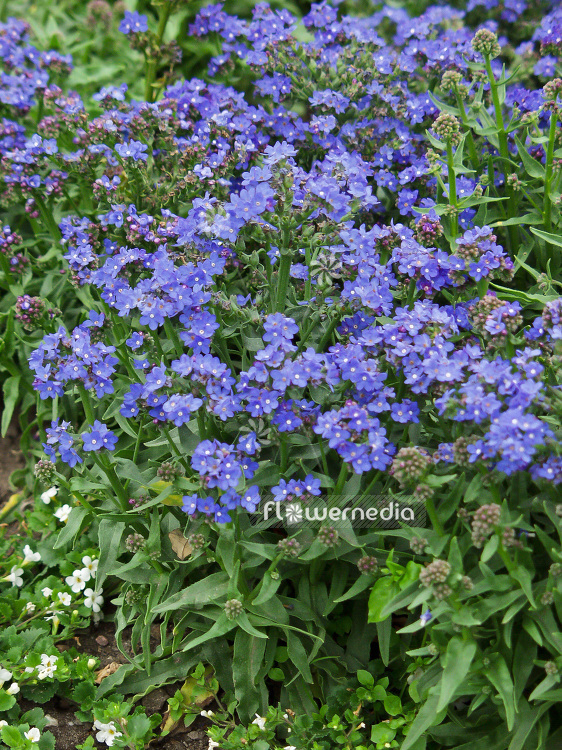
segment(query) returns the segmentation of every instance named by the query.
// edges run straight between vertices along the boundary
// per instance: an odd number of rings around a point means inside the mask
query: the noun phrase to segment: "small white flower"
[[[41,560],[41,556],[39,552],[33,552],[28,544],[23,548],[24,558],[24,563],[33,562],[37,562]]]
[[[50,668],[54,667],[56,670],[56,665],[59,657],[57,655],[41,654],[41,662],[42,666]]]
[[[200,713],[201,715],[202,716],[206,718],[210,718],[215,715],[213,711],[202,710]]]
[[[25,667],[24,671],[27,673],[33,673],[36,669],[37,668],[28,666],[29,667]]]
[[[294,746],[285,746],[284,750],[296,750],[298,749]]]
[[[12,585],[17,587],[21,587],[23,583],[23,578],[21,577],[23,573],[23,568],[14,565],[11,569],[10,573],[6,576],[5,580],[10,581]]]
[[[209,741],[208,750],[215,750],[215,748],[219,748],[219,743],[209,738]]]
[[[57,495],[58,489],[57,487],[51,487],[51,488],[42,493],[40,497],[43,502],[43,503],[48,504],[50,503],[52,498],[53,498]]]
[[[66,522],[72,510],[72,506],[65,504],[55,511],[54,515],[62,522]]]
[[[4,668],[0,668],[0,686],[5,682],[11,679],[12,677],[12,672]]]
[[[64,579],[74,593],[78,593],[84,589],[87,582],[90,580],[91,576],[90,571],[86,568],[82,568],[84,569],[74,571],[72,576],[68,576]]]
[[[31,614],[35,611],[36,607],[36,605],[32,602],[27,602],[26,605],[26,612],[30,614]]]
[[[47,598],[50,597],[53,592],[53,590],[52,589],[48,587],[44,587],[41,591],[42,595]]]
[[[96,666],[97,660],[94,658],[90,658],[87,663],[87,667],[90,669],[92,669]]]
[[[107,746],[112,746],[115,740],[123,734],[117,730],[114,722],[110,722],[105,725],[97,720],[94,723],[94,728],[99,730],[96,735],[96,740],[99,742],[104,742]]]
[[[63,605],[65,606],[69,606],[72,602],[72,598],[69,593],[65,592],[59,592],[58,594],[58,598]]]
[[[0,729],[5,726],[8,726],[8,722],[4,720],[0,720]]]
[[[40,736],[40,731],[37,727],[33,727],[28,730],[29,731],[24,732],[24,736],[28,739],[35,743],[39,742],[41,735]]]
[[[95,591],[90,588],[84,590],[85,599],[84,603],[86,607],[91,608],[95,613],[99,612],[102,605],[104,601],[103,597],[100,591]]]
[[[15,695],[20,692],[20,688],[19,685],[15,682],[14,681],[6,691],[9,695]]]
[[[39,680],[43,680],[47,678],[53,678],[56,670],[56,666],[54,667],[39,667],[38,670],[37,676]]]
[[[264,717],[260,717],[259,714],[255,713],[256,717],[252,722],[254,724],[258,725],[261,730],[265,730],[265,726],[266,720]]]
[[[50,613],[49,616],[45,616],[45,620],[50,621],[52,621],[55,628],[60,624],[60,620],[58,616],[60,612],[57,610],[49,609],[51,610],[46,610]]]
[[[93,559],[89,556],[84,556],[82,559],[83,566],[89,570],[91,577],[95,577],[99,563],[99,559]]]

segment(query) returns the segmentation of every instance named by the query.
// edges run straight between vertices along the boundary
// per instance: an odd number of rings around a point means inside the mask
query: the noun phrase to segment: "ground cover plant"
[[[6,679],[0,688],[1,738],[7,747],[50,746],[39,714],[23,715],[15,697],[21,681],[38,703],[43,671],[50,687],[80,702],[95,731],[86,743],[138,748],[203,713],[209,721],[209,748],[351,748],[555,750],[562,740],[560,717],[562,533],[561,379],[562,13],[557,4],[485,1],[449,5],[315,4],[304,12],[260,3],[241,10],[209,4],[194,12],[178,1],[115,9],[95,2],[75,15],[112,13],[108,34],[117,44],[112,80],[100,80],[106,39],[84,28],[70,44],[99,56],[88,79],[57,36],[57,51],[32,46],[25,22],[10,18],[1,25],[2,205],[3,430],[19,414],[30,466],[13,477],[22,494],[36,499],[19,546],[6,538],[0,615],[9,623],[31,617],[38,632],[6,626]],[[115,633],[128,661],[94,688],[93,666],[83,654],[54,663],[54,644],[101,611],[104,599],[115,605]],[[408,508],[407,524],[354,524],[358,510],[382,502]],[[157,687],[179,683],[161,725],[134,705]],[[48,566],[33,585],[26,583],[30,564]],[[122,646],[129,628],[133,654]]]

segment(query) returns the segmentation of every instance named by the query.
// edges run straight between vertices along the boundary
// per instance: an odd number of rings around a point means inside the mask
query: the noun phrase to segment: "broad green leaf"
[[[454,636],[449,642],[443,660],[443,675],[441,681],[441,687],[437,711],[441,711],[450,703],[456,692],[463,683],[469,671],[477,649],[477,643],[473,640],[464,640],[458,636]]]
[[[232,667],[236,698],[239,703],[238,711],[242,721],[247,722],[257,713],[261,711],[260,700],[260,691],[256,687],[255,681],[262,664],[266,646],[266,641],[262,638],[255,637],[240,629],[236,634],[234,645]]]
[[[514,727],[516,708],[514,686],[512,680],[511,675],[504,658],[500,655],[495,655],[489,667],[482,669],[485,675],[496,689],[501,698],[505,708],[507,728],[510,732]]]
[[[380,616],[383,610],[393,599],[400,591],[400,587],[391,576],[385,576],[378,579],[370,594],[368,608],[368,622],[373,623],[382,621],[386,617]]]
[[[211,602],[216,603],[227,594],[230,578],[225,572],[221,571],[212,574],[182,590],[154,608],[154,612],[159,613],[182,608],[199,608],[206,604]]]
[[[59,533],[53,545],[54,549],[58,549],[73,541],[80,531],[87,520],[90,512],[85,508],[81,506],[75,506],[72,510],[64,526]]]
[[[1,436],[5,437],[9,428],[14,410],[20,395],[19,390],[19,385],[21,380],[21,376],[12,376],[6,379],[3,385],[3,405],[1,425]]]

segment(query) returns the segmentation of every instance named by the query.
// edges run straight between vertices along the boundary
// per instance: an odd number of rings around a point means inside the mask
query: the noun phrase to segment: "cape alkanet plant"
[[[138,656],[101,684],[100,697],[114,687],[138,695],[183,676],[200,661],[211,663],[222,690],[234,696],[241,721],[264,716],[273,701],[301,716],[316,714],[320,703],[369,661],[377,681],[386,669],[405,690],[402,750],[450,747],[490,748],[555,747],[562,733],[556,713],[562,642],[559,632],[561,549],[560,344],[562,329],[560,240],[562,14],[558,7],[486,4],[490,19],[475,29],[464,9],[432,6],[416,17],[388,5],[356,18],[325,2],[314,5],[301,22],[289,12],[257,3],[250,21],[228,15],[216,4],[201,9],[189,33],[213,39],[220,49],[203,78],[170,82],[177,59],[164,31],[175,4],[162,2],[156,33],[146,16],[126,11],[121,29],[146,56],[145,101],[131,101],[117,80],[89,100],[46,81],[37,119],[4,146],[0,168],[10,194],[59,240],[76,294],[68,319],[59,300],[18,299],[18,335],[28,347],[38,340],[32,322],[47,332],[28,357],[37,399],[37,426],[50,467],[44,470],[75,502],[58,542],[65,545],[94,518],[99,525],[98,587],[111,575],[123,581],[116,618],[118,638],[130,624]],[[263,500],[305,508],[321,495],[331,505],[402,494],[423,505],[429,520],[426,528],[353,528],[350,522],[298,526],[254,523]],[[153,623],[160,623],[160,644],[151,652],[149,639]],[[520,16],[529,32],[523,42],[517,28]],[[158,65],[168,65],[168,77],[157,79]]]

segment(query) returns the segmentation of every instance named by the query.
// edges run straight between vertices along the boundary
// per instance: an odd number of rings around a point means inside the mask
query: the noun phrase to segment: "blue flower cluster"
[[[49,113],[35,136],[25,139],[15,132],[2,164],[5,181],[33,202],[40,191],[78,175],[89,184],[98,203],[95,213],[65,215],[59,226],[73,283],[88,287],[99,303],[82,325],[46,336],[30,359],[41,399],[55,398],[75,385],[100,399],[116,399],[120,416],[148,429],[196,433],[201,441],[190,458],[202,491],[184,497],[184,510],[227,522],[234,508],[256,509],[262,486],[280,499],[320,493],[318,474],[328,475],[334,466],[370,480],[391,467],[396,452],[416,433],[434,453],[432,472],[453,460],[464,440],[469,467],[511,474],[528,469],[536,479],[562,480],[556,437],[547,420],[551,409],[544,358],[562,335],[559,306],[551,304],[528,331],[521,304],[489,290],[511,280],[516,265],[490,226],[475,225],[476,209],[486,184],[502,184],[504,175],[490,167],[485,181],[462,174],[449,185],[447,167],[424,133],[435,125],[439,111],[427,91],[427,79],[446,72],[475,96],[479,80],[471,70],[482,58],[472,45],[473,31],[456,23],[464,12],[447,6],[431,8],[413,21],[404,10],[386,7],[367,18],[342,17],[334,7],[321,2],[304,18],[308,41],[297,41],[295,17],[259,3],[249,21],[228,16],[219,5],[202,8],[190,31],[196,35],[219,34],[223,52],[211,61],[211,72],[244,62],[256,73],[252,104],[231,86],[194,79],[169,85],[159,103],[127,102],[124,87],[106,87],[93,98],[103,104],[103,113],[90,118],[78,96],[51,89],[45,92]],[[71,464],[83,460],[79,453],[115,448],[114,435],[98,422],[77,443],[66,427],[53,426],[47,442],[49,455]],[[508,111],[531,111],[539,129],[548,121],[540,101],[513,85],[504,99]],[[458,232],[446,231],[438,201],[454,189],[464,208],[458,212]],[[144,17],[127,11],[121,30],[128,35],[146,31]],[[282,477],[251,484],[258,466],[279,465]],[[529,43],[537,57],[552,46],[546,28]],[[311,64],[329,81],[339,78],[332,88],[307,83]],[[419,427],[421,417],[441,426],[439,441]],[[74,151],[54,136],[58,127],[74,132]],[[361,54],[371,62],[352,67]]]

